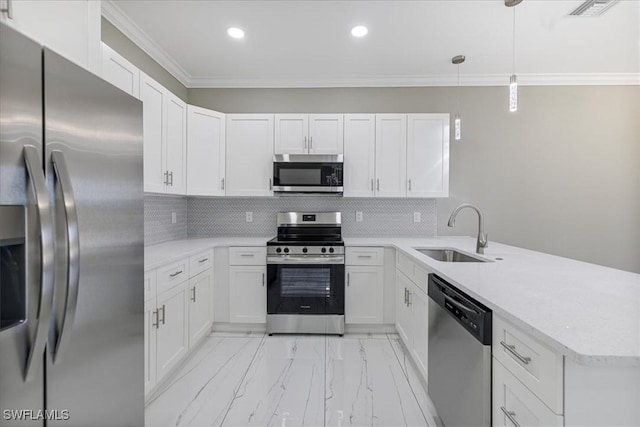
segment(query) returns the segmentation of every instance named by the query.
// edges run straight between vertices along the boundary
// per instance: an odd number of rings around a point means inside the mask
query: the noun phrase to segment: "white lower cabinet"
[[[145,301],[144,306],[145,317],[144,322],[144,358],[145,362],[144,371],[144,389],[146,395],[156,384],[156,332],[157,310],[154,298],[153,300]]]
[[[229,247],[229,323],[266,323],[267,306],[266,275],[266,247]]]
[[[384,255],[384,249],[380,247],[347,247],[345,255],[345,272],[346,276],[345,299],[345,323],[356,324],[382,324],[384,312],[383,298],[384,288],[384,271],[383,267]]]
[[[193,347],[198,341],[210,332],[212,324],[211,296],[213,277],[213,271],[210,269],[193,277],[189,281],[189,348]]]
[[[563,417],[554,413],[513,375],[495,358],[493,359],[492,419],[494,427],[533,426],[564,426]]]
[[[427,379],[428,357],[428,297],[421,283],[417,284],[398,268],[396,271],[396,329],[424,378]],[[424,269],[416,265],[412,270],[424,271]]]
[[[158,296],[157,300],[158,320],[158,327],[156,331],[156,360],[157,378],[159,379],[165,376],[181,358],[187,354],[189,346],[188,337],[188,291],[187,282],[184,282]]]

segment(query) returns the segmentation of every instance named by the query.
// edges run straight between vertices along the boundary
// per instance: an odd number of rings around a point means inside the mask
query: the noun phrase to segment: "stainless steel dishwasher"
[[[434,274],[430,274],[428,284],[429,305],[428,368],[428,392],[439,416],[445,426],[491,426],[491,342],[492,314],[491,310]]]

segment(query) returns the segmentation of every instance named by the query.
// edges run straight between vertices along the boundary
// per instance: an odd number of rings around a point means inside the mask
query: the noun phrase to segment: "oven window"
[[[281,269],[281,297],[331,297],[331,267],[316,268],[302,267],[288,267]]]
[[[316,186],[321,184],[321,168],[310,169],[297,169],[281,168],[279,172],[280,185],[309,185]]]

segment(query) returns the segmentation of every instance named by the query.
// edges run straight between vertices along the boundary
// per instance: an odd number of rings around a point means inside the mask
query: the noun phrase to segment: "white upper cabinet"
[[[344,114],[344,197],[373,197],[375,185],[375,114]]]
[[[140,98],[143,103],[143,130],[144,152],[144,191],[162,193],[164,189],[166,181],[166,176],[163,161],[163,148],[165,136],[164,120],[168,94],[165,88],[145,74],[140,72]]]
[[[102,78],[129,94],[139,99],[140,97],[140,73],[139,69],[107,45],[102,42]]]
[[[144,73],[140,71],[140,98],[143,103],[144,174],[144,191],[149,192],[175,194],[186,194],[186,104],[161,85]]]
[[[226,196],[272,196],[274,133],[274,116],[270,114],[228,114],[226,118]]]
[[[187,108],[187,194],[197,196],[223,196],[225,192],[225,114],[214,111],[190,105]]]
[[[2,9],[7,7],[7,1],[11,2],[12,16],[10,20],[6,13],[0,13],[0,20],[38,42],[97,75],[101,75],[101,2],[92,0],[70,0],[62,1],[40,0],[19,1],[13,0],[1,0]]]
[[[427,198],[448,197],[449,189],[449,114],[409,114],[407,118],[408,129],[407,134],[407,196]]]
[[[406,164],[407,114],[378,114],[376,117],[376,164],[375,168],[376,172],[375,193],[378,197],[406,197]]]
[[[275,114],[275,137],[274,154],[343,154],[343,114]]]
[[[172,93],[168,91],[166,114],[166,137],[164,153],[165,153],[165,167],[168,177],[165,192],[171,194],[186,194],[186,146],[187,124],[186,119],[187,107],[186,103]]]

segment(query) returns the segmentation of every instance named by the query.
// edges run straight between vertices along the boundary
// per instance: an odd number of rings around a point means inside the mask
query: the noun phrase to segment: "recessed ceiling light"
[[[243,38],[245,35],[244,31],[242,29],[235,27],[232,27],[228,28],[227,32],[230,37],[238,39]]]
[[[368,31],[367,27],[360,25],[352,28],[351,33],[354,37],[361,37],[365,36],[368,32]]]

